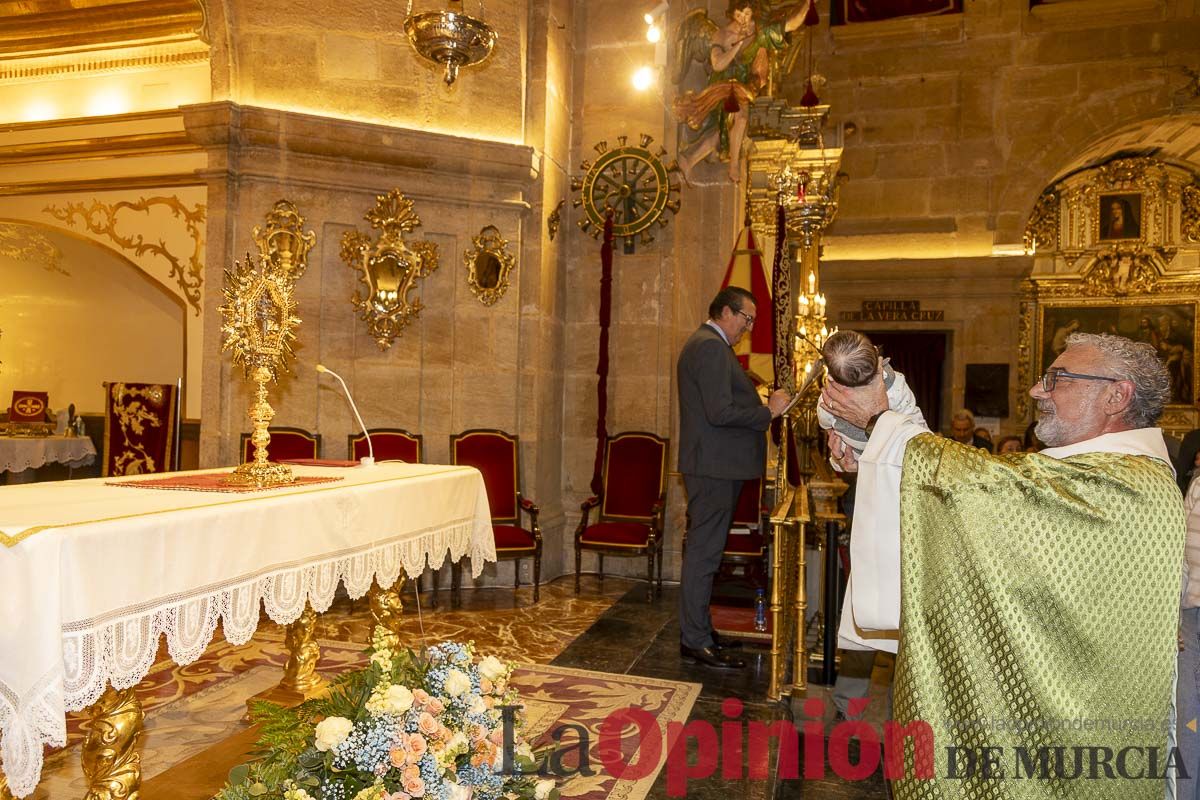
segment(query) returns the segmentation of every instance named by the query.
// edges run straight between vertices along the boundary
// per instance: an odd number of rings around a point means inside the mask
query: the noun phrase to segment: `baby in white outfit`
[[[859,387],[870,383],[881,368],[890,410],[904,414],[925,427],[924,418],[903,374],[891,368],[887,359],[880,358],[877,349],[864,334],[853,331],[839,331],[829,336],[822,349],[822,357],[831,378],[845,387]],[[866,431],[832,415],[822,402],[817,405],[818,421],[822,429],[833,431],[860,456],[867,444],[868,437]]]

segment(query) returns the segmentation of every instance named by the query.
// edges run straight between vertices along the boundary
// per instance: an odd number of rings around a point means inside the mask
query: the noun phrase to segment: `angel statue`
[[[720,28],[702,8],[690,11],[677,28],[675,43],[675,84],[681,84],[695,61],[703,62],[710,72],[707,87],[700,92],[688,91],[676,98],[674,106],[676,116],[699,133],[679,159],[679,166],[688,182],[695,165],[714,152],[729,162],[728,173],[735,183],[741,182],[740,155],[748,119],[748,105],[770,83],[772,55],[792,47],[789,34],[803,25],[812,0],[776,5],[766,0],[731,0],[727,13],[730,22]],[[756,18],[760,6],[774,5],[773,20],[759,27]]]

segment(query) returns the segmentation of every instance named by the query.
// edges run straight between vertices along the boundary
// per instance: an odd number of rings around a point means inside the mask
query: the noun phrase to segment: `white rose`
[[[464,734],[461,732],[455,732],[446,745],[446,750],[457,755],[469,751],[469,743]]]
[[[526,742],[521,742],[515,749],[515,754],[520,757],[530,759],[528,760],[533,760],[534,756],[533,750],[530,744]]]
[[[457,669],[449,669],[444,685],[445,690],[450,697],[457,697],[471,689],[471,682],[469,677],[463,672]]]
[[[492,681],[495,681],[507,673],[508,668],[506,664],[494,656],[489,655],[479,663],[478,668],[480,675]]]
[[[449,783],[449,800],[471,800],[473,793],[473,788],[456,783]]]
[[[388,687],[385,697],[385,704],[388,712],[397,715],[405,713],[412,707],[414,698],[413,694],[407,687],[396,685]]]
[[[555,787],[555,781],[551,779],[538,780],[535,786],[535,800],[546,800]]]
[[[315,731],[315,745],[318,750],[323,752],[331,750],[346,740],[353,728],[353,723],[348,719],[340,717],[328,717],[317,725]]]
[[[486,704],[481,696],[476,696],[475,699],[469,709],[469,713],[474,714],[483,714],[488,710]]]

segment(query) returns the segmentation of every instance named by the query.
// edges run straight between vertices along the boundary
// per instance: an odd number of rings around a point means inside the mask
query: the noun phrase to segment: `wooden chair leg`
[[[437,610],[439,601],[438,596],[438,592],[440,580],[440,568],[435,569],[431,569],[431,607]]]
[[[456,562],[451,566],[451,608],[458,608],[461,602],[461,564]]]
[[[599,552],[598,555],[598,562],[599,580],[602,586],[604,579],[604,560],[605,556],[603,552]]]
[[[540,590],[540,576],[541,554],[540,549],[534,553],[533,575],[534,583],[534,603],[539,602]]]
[[[575,594],[580,594],[580,585],[581,563],[582,550],[577,545],[575,549]]]
[[[520,570],[522,559],[514,559],[514,590],[519,589],[520,583]]]
[[[664,557],[664,555],[662,547],[660,543],[657,562],[657,587],[656,592],[657,596],[661,597],[662,589],[662,572]]]
[[[650,547],[647,553],[647,579],[648,583],[647,592],[647,602],[653,602],[654,596],[654,573],[655,557],[654,548]]]

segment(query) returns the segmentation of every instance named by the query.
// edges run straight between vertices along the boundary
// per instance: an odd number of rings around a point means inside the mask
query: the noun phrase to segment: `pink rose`
[[[485,677],[480,677],[480,691],[484,694],[488,694],[492,692],[493,686],[492,681]]]
[[[445,708],[445,704],[439,698],[431,698],[428,704],[428,708],[429,712],[435,715],[441,714]]]
[[[437,733],[439,729],[439,724],[434,718],[432,714],[428,712],[423,712],[418,716],[417,725],[420,732],[428,736]]]
[[[419,777],[411,779],[405,778],[403,782],[404,790],[410,794],[414,798],[424,797],[425,791],[425,786],[424,781]]]
[[[439,723],[439,727],[437,736],[444,741],[448,741],[452,738],[453,734],[444,724]]]
[[[420,777],[420,769],[418,765],[408,765],[403,768],[401,775],[402,780],[406,782]]]
[[[407,761],[406,754],[403,748],[396,747],[391,749],[389,752],[389,756],[391,763],[394,767],[402,767]]]
[[[393,793],[383,795],[382,800],[412,800],[411,796],[407,792],[398,791]]]
[[[419,733],[413,733],[408,736],[407,743],[410,757],[414,756],[418,759],[424,755],[428,748],[428,744],[425,738]]]
[[[488,740],[497,746],[502,746],[503,742],[504,732],[502,728],[497,728],[488,735]]]
[[[424,689],[417,689],[413,691],[414,702],[414,706],[420,709],[426,709],[429,703],[431,697]]]

